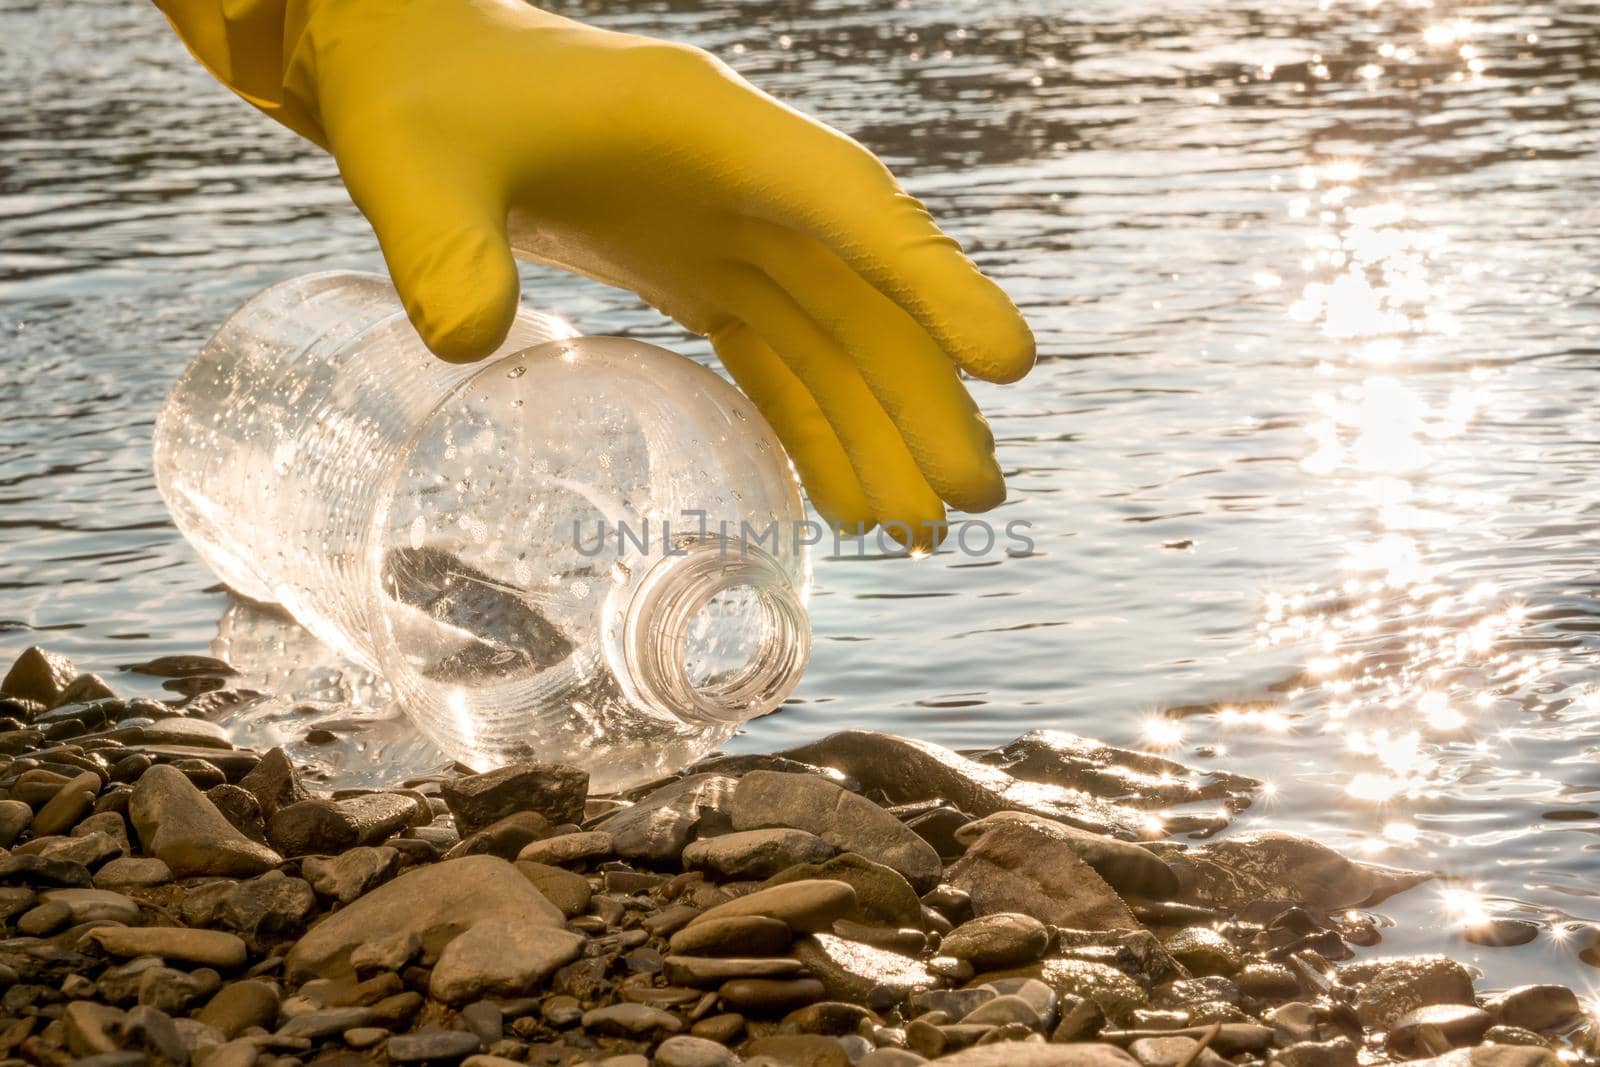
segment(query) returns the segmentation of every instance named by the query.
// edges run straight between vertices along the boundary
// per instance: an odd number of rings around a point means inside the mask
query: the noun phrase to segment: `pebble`
[[[386,1047],[387,1056],[392,1063],[404,1063],[446,1059],[457,1059],[478,1052],[481,1044],[477,1036],[469,1032],[457,1030],[425,1030],[407,1034],[400,1034],[390,1037]]]
[[[515,864],[518,871],[548,900],[569,918],[582,914],[588,909],[593,895],[592,888],[587,879],[581,875],[560,867],[519,859]]]
[[[280,999],[277,987],[267,981],[245,980],[230,983],[219,990],[194,1017],[201,1022],[217,1030],[226,1038],[232,1038],[253,1027],[268,1028],[277,1017]]]
[[[1461,964],[1442,956],[1433,955],[1386,961],[1368,961],[1363,969],[1351,970],[1352,976],[1374,971],[1361,987],[1354,1006],[1362,1023],[1366,1026],[1385,1029],[1415,1009],[1437,1004],[1474,1004],[1473,978]]]
[[[519,996],[532,992],[538,984],[559,967],[577,958],[584,948],[585,937],[551,925],[530,925],[513,918],[487,917],[446,943],[431,974],[429,994],[444,1003],[459,1004],[486,996]]]
[[[255,796],[264,819],[270,819],[279,809],[309,799],[309,795],[300,783],[292,762],[281,747],[275,747],[261,757],[260,761],[237,783]]]
[[[1194,975],[1209,975],[1230,976],[1242,968],[1243,961],[1239,952],[1223,935],[1208,927],[1190,927],[1175,934],[1165,942],[1168,952]]]
[[[781,1014],[825,998],[828,994],[822,983],[813,978],[784,979],[745,977],[726,981],[719,987],[718,994],[724,1004],[741,1012],[764,1014]]]
[[[12,799],[0,800],[0,848],[10,847],[30,824],[33,817],[33,809],[24,801]]]
[[[1500,993],[1488,999],[1484,1006],[1498,1025],[1516,1027],[1537,1032],[1558,1028],[1572,1021],[1582,1014],[1582,1007],[1575,992],[1566,986],[1549,984],[1519,986]]]
[[[919,894],[931,890],[940,880],[944,869],[937,852],[911,829],[875,803],[819,776],[756,770],[744,776],[734,791],[730,815],[736,831],[785,826],[810,832],[842,852],[852,852],[899,872]]]
[[[1043,956],[1051,941],[1051,935],[1043,923],[1033,917],[1015,912],[999,912],[985,915],[962,924],[942,939],[939,950],[943,954],[969,961],[979,969],[1001,969],[1031,963]]]
[[[700,1037],[680,1034],[667,1038],[656,1048],[653,1059],[653,1067],[736,1067],[738,1060],[734,1054],[720,1044]]]
[[[85,935],[85,942],[93,942],[110,955],[125,957],[152,956],[225,968],[237,968],[245,963],[248,954],[245,942],[234,934],[218,931],[171,927],[98,927]]]
[[[1199,1067],[1223,1067],[1229,1062],[1208,1048],[1201,1049],[1198,1041],[1188,1037],[1145,1038],[1130,1043],[1128,1051],[1143,1067],[1178,1067],[1185,1064],[1195,1064]]]
[[[671,1013],[658,1008],[636,1003],[621,1003],[585,1011],[581,1021],[585,1029],[616,1036],[646,1036],[655,1032],[675,1033],[683,1028],[682,1020]]]
[[[837,1041],[824,1036],[797,1034],[774,1034],[752,1039],[745,1047],[746,1060],[761,1060],[789,1067],[851,1067],[848,1055]]]
[[[1462,931],[1462,936],[1470,943],[1491,947],[1511,947],[1526,944],[1536,939],[1541,929],[1537,922],[1510,917],[1492,917],[1485,921],[1468,925]]]
[[[1386,1040],[1388,1050],[1401,1058],[1410,1059],[1441,1054],[1452,1048],[1478,1043],[1492,1024],[1489,1013],[1473,1006],[1449,1004],[1438,1004],[1419,1008],[1403,1016],[1391,1025]]]
[[[845,853],[819,864],[797,864],[768,879],[766,885],[771,886],[806,880],[822,880],[843,882],[855,889],[856,901],[844,918],[864,924],[894,927],[921,925],[923,909],[916,892],[908,881],[894,869],[854,853]]]
[[[944,876],[950,884],[970,894],[976,913],[1019,912],[1051,925],[1077,929],[1134,929],[1138,925],[1117,893],[1069,847],[1021,822],[1000,822],[977,839]]]
[[[517,860],[555,866],[578,863],[611,855],[615,852],[613,835],[604,831],[589,831],[557,835],[529,843],[518,852]]]
[[[358,846],[332,857],[314,856],[306,858],[300,866],[306,880],[319,895],[347,904],[393,875],[399,866],[400,855],[397,850],[386,846]]]
[[[698,835],[702,822],[710,818],[726,819],[737,780],[718,774],[695,774],[661,787],[636,804],[607,816],[596,828],[611,833],[616,854],[628,859],[653,864],[677,862],[684,848]]]
[[[820,863],[829,859],[838,851],[836,847],[813,834],[802,830],[786,828],[774,828],[739,832],[693,841],[681,852],[684,869],[709,871],[725,879],[765,879],[798,864]]]
[[[63,784],[49,801],[33,817],[31,829],[35,836],[41,837],[67,832],[92,810],[101,786],[102,781],[99,775],[86,771]]]

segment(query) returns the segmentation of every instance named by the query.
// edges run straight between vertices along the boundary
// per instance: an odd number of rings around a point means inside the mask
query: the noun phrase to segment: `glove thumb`
[[[519,304],[520,281],[508,241],[505,205],[477,181],[410,159],[384,159],[382,154],[358,155],[356,164],[348,166],[342,158],[339,165],[351,194],[375,231],[392,280],[414,327],[434,355],[451,362],[473,362],[491,354],[505,339]]]

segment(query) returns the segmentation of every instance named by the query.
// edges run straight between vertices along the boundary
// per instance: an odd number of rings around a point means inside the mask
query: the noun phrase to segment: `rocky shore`
[[[1441,1067],[1551,1067],[1588,1056],[1591,1021],[1573,990],[1553,984],[1482,993],[1471,970],[1444,956],[1383,958],[1380,926],[1363,910],[1430,877],[1350,860],[1309,839],[1274,832],[1211,837],[1252,802],[1258,782],[1054,732],[1033,733],[994,751],[968,755],[880,733],[846,732],[779,755],[709,758],[673,777],[615,796],[591,796],[582,770],[531,762],[478,774],[460,767],[384,790],[312,791],[283,751],[243,751],[211,719],[227,700],[228,666],[202,657],[169,657],[138,668],[173,680],[182,700],[120,699],[104,681],[45,651],[28,649],[0,685],[0,1063],[245,1067],[273,1064],[605,1064],[609,1067],[901,1067],[932,1060],[951,1067],[1340,1067],[1411,1060]],[[1483,932],[1486,941],[1516,942],[1525,932],[1509,926]]]

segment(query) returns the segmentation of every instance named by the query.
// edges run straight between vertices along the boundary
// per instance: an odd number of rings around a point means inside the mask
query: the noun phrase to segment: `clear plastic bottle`
[[[587,767],[595,789],[620,788],[675,769],[726,740],[742,721],[773,710],[795,687],[809,657],[809,569],[798,488],[784,452],[750,401],[708,369],[660,348],[621,338],[581,337],[556,317],[523,311],[501,349],[483,363],[452,366],[427,353],[386,279],[334,271],[273,284],[237,310],[179,379],[158,418],[154,442],[156,481],[178,527],[223,580],[247,598],[278,603],[343,656],[384,676],[416,726],[443,752],[479,769],[531,757]]]

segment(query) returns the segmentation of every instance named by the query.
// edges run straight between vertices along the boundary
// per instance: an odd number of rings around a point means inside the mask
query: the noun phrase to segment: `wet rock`
[[[221,678],[234,677],[239,673],[227,663],[217,658],[199,655],[183,654],[162,656],[141,663],[121,665],[123,670],[161,678],[212,677]]]
[[[101,926],[89,931],[83,941],[95,943],[108,954],[121,957],[153,956],[224,968],[235,968],[243,965],[247,956],[245,943],[237,936],[225,932],[174,927],[147,927]]]
[[[1208,1048],[1202,1049],[1198,1041],[1192,1038],[1177,1036],[1158,1038],[1145,1038],[1132,1042],[1127,1050],[1144,1067],[1183,1067],[1188,1064],[1195,1064],[1201,1067],[1221,1067],[1229,1062]]]
[[[1072,997],[1095,1003],[1106,1018],[1118,1023],[1126,1022],[1134,1011],[1148,1006],[1148,996],[1139,983],[1126,974],[1106,964],[1082,960],[1049,958],[1035,964],[980,976],[983,981],[1012,977],[1037,979],[1049,987],[1064,1001]]]
[[[1309,838],[1278,831],[1262,831],[1235,835],[1224,840],[1186,849],[1164,845],[1158,849],[1179,880],[1185,894],[1211,905],[1235,911],[1261,900],[1286,900],[1330,910],[1371,905],[1432,878],[1431,874],[1354,861]]]
[[[1470,943],[1491,947],[1511,947],[1526,944],[1536,939],[1541,927],[1536,923],[1526,920],[1509,917],[1491,917],[1485,921],[1467,926],[1462,931],[1463,938]]]
[[[766,1015],[779,1015],[824,998],[827,994],[822,983],[813,978],[774,979],[770,978],[736,978],[723,983],[718,991],[720,999],[727,1006],[747,1014]]]
[[[576,768],[559,764],[528,762],[508,766],[484,773],[440,782],[440,792],[462,836],[470,835],[516,812],[535,812],[553,824],[580,823],[584,817],[584,802],[588,792],[589,775]]]
[[[1440,1054],[1452,1048],[1478,1044],[1492,1023],[1489,1013],[1473,1006],[1457,1004],[1437,1004],[1420,1008],[1401,1017],[1391,1025],[1386,1040],[1386,1048],[1395,1055],[1408,1059]]]
[[[554,828],[544,817],[535,812],[515,812],[464,838],[448,852],[445,858],[457,858],[464,855],[491,854],[510,860],[516,859],[523,848],[534,842],[551,836]]]
[[[677,955],[738,956],[763,956],[780,954],[788,949],[792,940],[790,925],[780,919],[757,915],[745,915],[714,919],[696,924],[691,924],[673,934],[670,940],[670,951]]]
[[[275,747],[264,755],[251,771],[237,783],[256,797],[263,819],[270,819],[279,809],[309,799],[309,795],[299,782],[293,763],[281,747]]]
[[[947,881],[970,894],[976,913],[1020,912],[1052,925],[1074,928],[1137,929],[1138,924],[1114,890],[1071,849],[1054,838],[1023,823],[999,823],[971,844],[966,854],[947,873]]]
[[[320,896],[347,904],[393,875],[399,866],[399,852],[387,846],[359,846],[332,857],[310,856],[302,862],[301,869],[306,880]]]
[[[1519,1027],[1501,1025],[1491,1026],[1484,1036],[1485,1041],[1501,1044],[1549,1047],[1550,1041],[1538,1033]]]
[[[687,1035],[675,1035],[661,1042],[654,1054],[653,1067],[736,1067],[738,1059],[732,1052],[716,1042],[699,1037]]]
[[[1356,1067],[1358,1060],[1358,1050],[1355,1042],[1344,1036],[1328,1041],[1303,1041],[1275,1051],[1268,1061],[1270,1067]]]
[[[689,923],[687,929],[718,919],[753,915],[779,919],[796,932],[828,930],[835,920],[844,917],[855,904],[855,890],[843,882],[823,880],[804,880],[766,888],[718,905],[703,913]]]
[[[165,862],[177,877],[209,875],[247,877],[272,868],[282,860],[277,853],[246,838],[229,823],[182,772],[171,767],[156,765],[145,772],[133,789],[129,804],[129,816],[145,850]]]
[[[1020,1024],[1031,1030],[1040,1030],[1044,1025],[1044,1021],[1035,1007],[1025,998],[1013,994],[994,997],[960,1018],[961,1023],[971,1025],[1003,1026],[1013,1024]]]
[[[38,646],[31,646],[23,651],[13,663],[0,683],[0,694],[19,700],[36,701],[48,708],[53,706],[78,673],[69,658],[59,654],[50,652]]]
[[[267,823],[267,837],[275,849],[288,856],[336,853],[360,844],[376,844],[406,827],[416,812],[416,802],[410,797],[393,793],[373,793],[337,801],[314,799],[302,801],[277,810]]]
[[[226,1038],[232,1038],[252,1027],[270,1028],[278,1014],[280,998],[276,987],[264,981],[245,980],[230,983],[222,987],[195,1016],[201,1022],[216,1029]]]
[[[1073,1044],[1040,1044],[1022,1041],[1005,1041],[977,1046],[939,1058],[940,1067],[1137,1067],[1138,1061],[1121,1049],[1111,1045],[1088,1042]]]
[[[1484,1045],[1474,1048],[1458,1049],[1432,1059],[1413,1061],[1416,1067],[1557,1067],[1562,1062],[1549,1049],[1533,1047],[1506,1045]]]
[[[547,901],[512,864],[493,856],[472,856],[416,868],[368,893],[313,927],[291,950],[284,963],[288,975],[332,977],[350,972],[350,952],[362,943],[415,934],[428,953],[437,953],[452,938],[488,917],[530,927],[563,926],[562,912]]]
[[[1256,962],[1247,964],[1233,976],[1240,991],[1246,995],[1263,999],[1283,999],[1295,996],[1299,993],[1299,984],[1293,973],[1281,964]]]
[[[846,940],[857,942],[907,955],[921,955],[928,946],[928,936],[923,931],[910,927],[897,928],[864,924],[845,919],[835,921],[832,927],[833,934]]]
[[[698,833],[702,820],[712,814],[726,818],[738,780],[724,775],[698,773],[658,789],[634,805],[606,817],[596,828],[611,833],[616,853],[624,858],[651,863],[665,863],[678,860],[684,848]]]
[[[895,927],[920,925],[922,912],[917,893],[906,879],[895,870],[854,853],[845,853],[820,864],[801,864],[791,867],[769,879],[765,885],[772,886],[803,880],[827,880],[845,882],[856,891],[856,903],[844,918],[865,924]]]
[[[1217,931],[1203,927],[1192,927],[1179,931],[1166,941],[1165,946],[1174,958],[1192,973],[1201,976],[1211,975],[1230,976],[1240,969],[1243,961],[1237,949]]]
[[[1409,1013],[1419,1008],[1440,1004],[1472,1005],[1474,1001],[1473,979],[1462,965],[1445,957],[1434,955],[1387,961],[1365,961],[1361,968],[1347,968],[1341,973],[1350,975],[1360,985],[1359,975],[1368,975],[1357,997],[1355,1008],[1363,1024],[1375,1028],[1388,1028]]]
[[[810,832],[841,851],[856,853],[899,872],[919,894],[933,888],[939,882],[943,867],[936,850],[892,815],[870,801],[818,776],[759,771],[743,776],[734,792],[731,810],[732,825],[738,830],[789,827]]]
[[[749,958],[694,956],[667,956],[664,961],[664,973],[668,982],[675,985],[692,986],[715,984],[738,978],[784,979],[804,974],[805,968],[798,960],[784,958]]]
[[[876,1013],[860,1005],[846,1002],[822,1000],[796,1009],[784,1016],[779,1025],[782,1031],[838,1036],[857,1033],[865,1026],[881,1026],[883,1021]]]
[[[429,994],[444,1003],[461,1004],[486,996],[519,996],[531,993],[539,983],[559,967],[578,957],[586,940],[582,936],[550,925],[525,925],[520,922],[491,917],[479,922],[446,944],[431,975]]]
[[[266,844],[265,822],[255,795],[242,787],[225,783],[206,790],[206,796],[231,825],[250,840]]]
[[[796,941],[791,954],[802,963],[811,974],[822,982],[829,998],[861,1003],[875,1010],[880,1010],[903,1001],[913,993],[942,983],[923,962],[892,952],[825,934],[816,934]]]
[[[832,857],[838,849],[807,831],[785,828],[774,828],[733,833],[691,842],[682,852],[682,863],[686,869],[707,871],[726,879],[757,880],[767,878],[795,865],[820,863]]]
[[[60,787],[55,794],[32,818],[32,832],[38,837],[66,833],[92,810],[101,785],[101,779],[97,774],[85,772],[71,779]]]
[[[1146,835],[1145,814],[1129,806],[1108,802],[1077,789],[1020,780],[1000,768],[961,756],[941,746],[871,731],[845,731],[784,753],[791,758],[835,768],[858,779],[865,790],[879,790],[897,805],[935,798],[980,817],[1004,810],[1026,811],[1098,833],[1105,833],[1132,840]]]
[[[1517,986],[1491,997],[1484,1005],[1496,1024],[1521,1028],[1537,1032],[1559,1028],[1577,1019],[1582,1013],[1582,1007],[1574,991],[1565,986],[1550,984]]]
[[[529,843],[520,850],[517,857],[518,861],[526,861],[555,866],[577,863],[612,855],[615,850],[612,834],[602,831],[589,831],[557,835]]]
[[[562,868],[534,862],[518,860],[515,867],[541,894],[569,918],[583,913],[589,906],[592,896],[592,889],[587,879],[580,875]]]
[[[152,858],[124,857],[112,860],[98,869],[94,876],[94,883],[97,888],[109,890],[119,890],[150,887],[165,884],[173,880],[172,871],[163,860]]]
[[[79,863],[34,855],[14,853],[0,858],[0,885],[7,886],[73,887],[89,888],[92,883],[88,869]]]
[[[1050,933],[1043,923],[1028,915],[1012,912],[997,912],[985,915],[963,924],[944,937],[940,946],[940,953],[969,961],[980,970],[1009,968],[1033,962],[1044,954],[1051,941]]]
[[[1010,821],[1023,823],[1060,842],[1073,851],[1119,893],[1163,900],[1177,896],[1180,891],[1178,879],[1165,862],[1145,848],[1101,834],[1096,834],[1027,812],[1002,811],[968,823],[956,832],[956,840],[965,848],[999,823]]]

